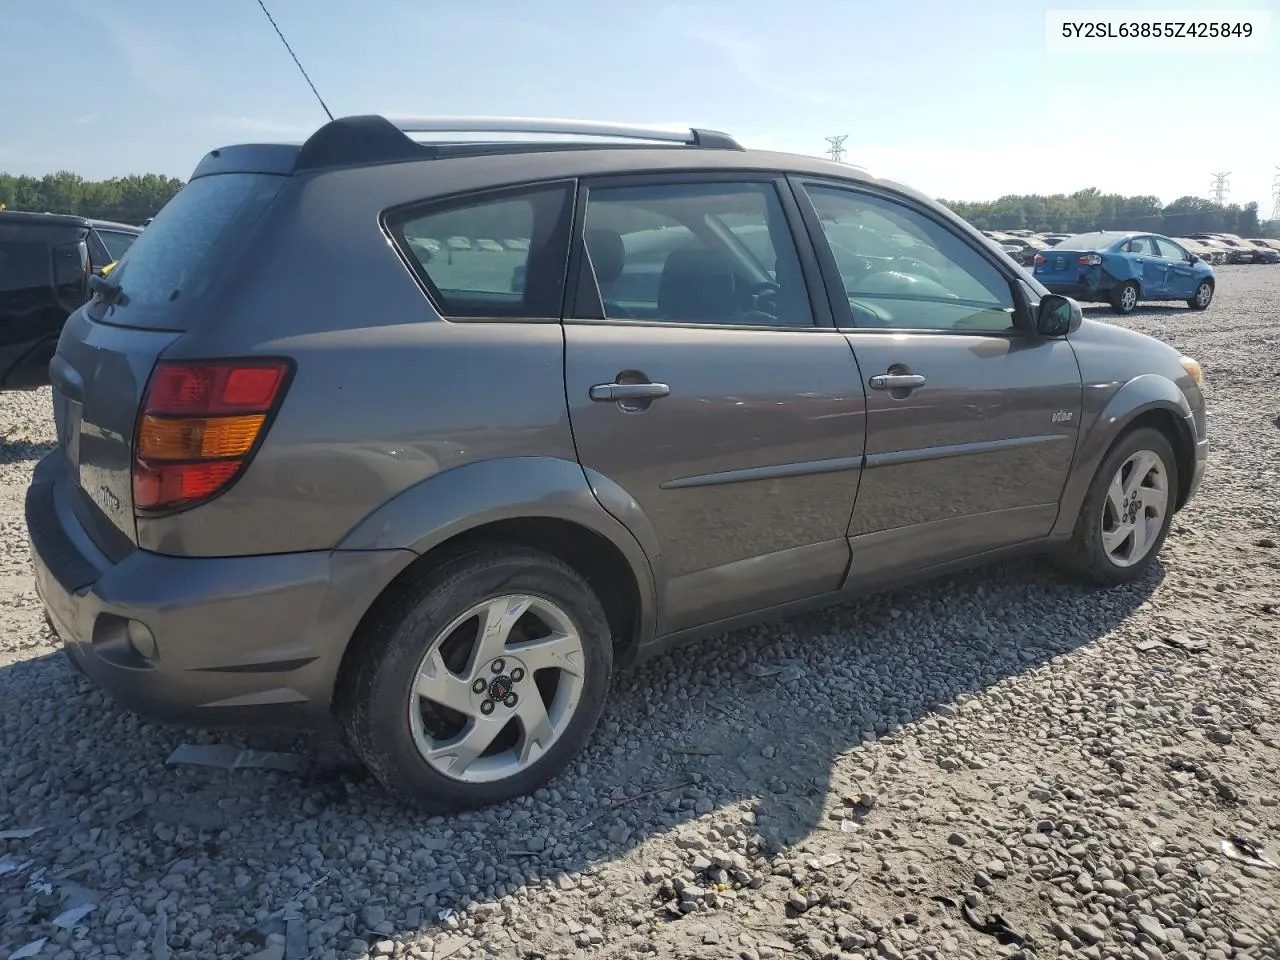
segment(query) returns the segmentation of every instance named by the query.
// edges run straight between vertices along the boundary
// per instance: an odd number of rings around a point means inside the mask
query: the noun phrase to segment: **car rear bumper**
[[[1032,275],[1052,293],[1073,297],[1080,300],[1107,299],[1119,281],[1103,268],[1095,265],[1072,272],[1055,271]]]
[[[1096,287],[1092,287],[1085,283],[1072,283],[1052,282],[1040,280],[1044,287],[1052,293],[1064,296],[1068,296],[1079,299],[1085,299],[1098,295],[1100,291]]]
[[[114,565],[96,549],[71,509],[64,457],[56,450],[40,461],[26,496],[26,514],[36,585],[48,618],[76,666],[125,707],[157,719],[198,726],[271,726],[312,730],[326,723],[338,668],[350,638],[361,617],[386,584],[415,557],[408,551],[325,551],[245,557],[183,558],[137,550]]]

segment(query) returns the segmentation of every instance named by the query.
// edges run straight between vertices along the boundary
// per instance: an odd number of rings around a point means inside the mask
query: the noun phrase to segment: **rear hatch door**
[[[49,368],[58,441],[67,462],[73,510],[100,550],[114,561],[134,550],[137,540],[132,491],[134,434],[143,397],[157,358],[195,324],[209,322],[200,305],[213,284],[222,278],[228,258],[283,185],[285,177],[258,173],[224,173],[195,178],[164,207],[123,256],[105,281],[111,286],[69,317]]]

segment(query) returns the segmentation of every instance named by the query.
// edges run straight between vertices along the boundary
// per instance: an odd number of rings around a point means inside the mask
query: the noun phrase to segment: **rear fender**
[[[1103,254],[1102,269],[1117,282],[1132,281],[1137,282],[1141,287],[1141,277],[1137,265],[1129,257],[1117,254]]]
[[[1095,414],[1087,408],[1090,388],[1085,387],[1086,407],[1081,439],[1063,495],[1052,537],[1070,537],[1089,487],[1103,459],[1116,441],[1136,419],[1152,411],[1166,411],[1177,425],[1187,443],[1194,446],[1195,436],[1191,410],[1186,398],[1176,383],[1158,374],[1144,374],[1129,380],[1113,393]]]
[[[637,585],[640,599],[639,638],[642,643],[652,635],[656,620],[654,575],[649,556],[628,527],[600,505],[579,463],[552,457],[513,457],[474,462],[435,475],[402,492],[357,524],[341,541],[338,550],[409,549],[420,556],[462,534],[498,521],[535,518],[556,519],[574,523],[607,540],[623,556]],[[632,522],[639,508],[619,500],[617,506]],[[652,534],[652,527],[640,513],[638,530]],[[613,500],[626,496],[619,491],[611,491]]]

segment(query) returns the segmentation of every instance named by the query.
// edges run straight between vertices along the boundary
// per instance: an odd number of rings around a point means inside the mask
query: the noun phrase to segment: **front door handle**
[[[670,394],[670,386],[663,383],[650,382],[646,383],[616,383],[600,384],[592,386],[589,393],[591,400],[601,402],[613,402],[631,400],[649,400],[665,397]]]
[[[910,389],[924,385],[926,381],[925,376],[918,374],[880,374],[871,377],[869,383],[873,389],[887,390],[896,389]]]

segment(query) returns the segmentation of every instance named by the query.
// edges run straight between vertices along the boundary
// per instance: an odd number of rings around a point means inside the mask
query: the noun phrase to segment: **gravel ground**
[[[21,499],[32,465],[52,438],[47,394],[0,397],[0,618],[0,832],[42,827],[35,835],[0,839],[0,957],[522,958],[656,956],[709,958],[1280,957],[1280,872],[1224,856],[1221,840],[1240,836],[1280,863],[1280,503],[1280,267],[1221,267],[1219,294],[1208,313],[1145,307],[1123,323],[1171,341],[1204,364],[1213,450],[1206,480],[1197,501],[1177,518],[1161,562],[1144,582],[1107,592],[1060,584],[1042,563],[999,566],[702,644],[619,677],[601,729],[584,756],[546,792],[492,811],[446,819],[406,814],[356,769],[330,759],[297,772],[166,765],[175,746],[218,737],[154,725],[119,710],[66,666],[43,623],[29,573]],[[233,742],[261,748],[296,749],[294,741],[257,734]]]

